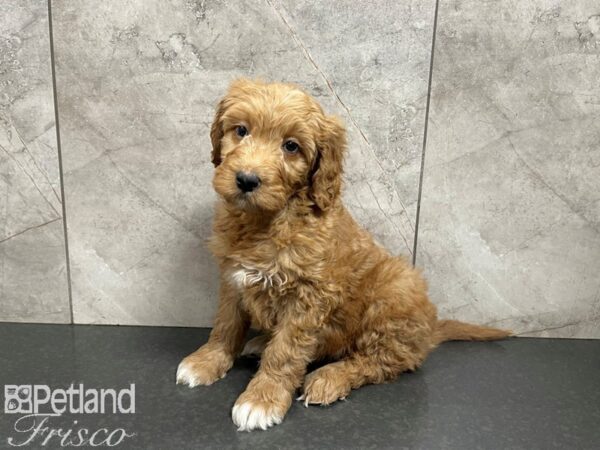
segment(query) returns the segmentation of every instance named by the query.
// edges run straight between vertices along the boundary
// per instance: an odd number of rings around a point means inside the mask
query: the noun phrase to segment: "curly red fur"
[[[438,322],[434,305],[428,300],[426,283],[418,271],[402,258],[392,256],[355,222],[341,202],[343,159],[346,146],[345,129],[337,118],[326,115],[314,99],[293,85],[237,80],[219,105],[211,131],[213,162],[216,168],[213,185],[219,195],[210,247],[218,262],[221,273],[220,303],[209,342],[182,362],[178,375],[180,381],[193,385],[211,383],[224,375],[242,349],[247,328],[252,325],[266,334],[250,343],[248,352],[262,353],[260,369],[234,407],[233,420],[242,429],[265,428],[281,420],[290,406],[294,391],[303,385],[302,399],[307,403],[328,404],[348,395],[351,390],[367,383],[379,383],[393,379],[404,371],[416,369],[438,342],[451,339],[487,339],[508,336],[508,332],[454,322]],[[236,185],[236,172],[252,172],[260,178],[262,184],[254,191],[244,194]],[[305,377],[307,365],[312,361],[328,357],[336,360]],[[300,151],[292,155],[281,148],[290,139],[299,144]],[[241,137],[235,133],[238,126],[245,126],[249,135]]]

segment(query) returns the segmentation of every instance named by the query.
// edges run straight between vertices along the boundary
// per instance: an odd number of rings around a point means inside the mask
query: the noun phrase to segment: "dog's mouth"
[[[245,208],[250,206],[254,206],[256,203],[256,196],[255,192],[238,192],[233,197],[232,202],[241,208]]]
[[[248,193],[239,192],[233,195],[223,197],[231,205],[240,210],[250,213],[261,214],[271,214],[280,211],[285,205],[285,199],[275,192],[271,192],[265,190]]]
[[[234,195],[224,196],[225,200],[230,204],[241,210],[248,211],[259,211],[263,209],[261,205],[256,191],[252,192],[236,192]]]

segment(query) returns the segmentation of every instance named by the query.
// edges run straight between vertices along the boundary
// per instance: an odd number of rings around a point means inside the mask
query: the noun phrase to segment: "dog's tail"
[[[455,340],[468,341],[482,341],[502,339],[512,335],[511,331],[476,325],[461,322],[452,320],[439,320],[434,333],[434,344],[438,344],[447,341]]]

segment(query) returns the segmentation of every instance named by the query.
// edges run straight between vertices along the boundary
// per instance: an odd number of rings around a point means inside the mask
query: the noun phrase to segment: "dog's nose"
[[[259,186],[261,182],[260,178],[256,175],[252,173],[241,172],[237,172],[236,177],[236,183],[238,188],[243,192],[251,192]]]

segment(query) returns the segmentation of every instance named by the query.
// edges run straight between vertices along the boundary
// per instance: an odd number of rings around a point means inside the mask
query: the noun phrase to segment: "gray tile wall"
[[[517,0],[482,2],[477,0],[440,1],[435,52],[428,140],[426,151],[417,264],[424,266],[431,283],[431,293],[444,315],[490,323],[535,335],[600,337],[600,3],[594,0],[521,2]]]
[[[68,323],[70,319],[62,208],[51,69],[49,37],[48,7],[45,2],[33,0],[5,0],[0,3],[0,318],[5,321],[63,322]]]
[[[600,337],[600,87],[600,7],[593,1],[439,1],[436,48],[432,47],[436,2],[379,0],[366,3],[275,0],[251,1],[135,0],[112,2],[54,0],[52,8],[55,62],[74,320],[79,323],[209,326],[216,306],[216,269],[204,245],[210,231],[213,201],[208,133],[215,104],[233,78],[244,76],[298,82],[347,123],[350,144],[345,199],[350,210],[390,251],[411,256],[417,238],[417,261],[429,278],[432,296],[444,316],[506,326],[526,335]],[[0,20],[1,156],[3,189],[0,222],[5,228],[0,244],[0,320],[70,321],[50,65],[47,5],[44,1],[4,2]],[[429,87],[431,91],[425,161],[422,155]],[[423,177],[418,237],[415,232],[421,173]],[[432,51],[434,59],[433,84],[428,84]]]
[[[61,134],[71,262],[74,316],[77,322],[171,325],[209,325],[216,306],[217,270],[203,243],[210,232],[213,201],[208,133],[216,102],[232,79],[242,76],[284,79],[302,84],[348,123],[351,143],[346,198],[355,215],[376,234],[378,239],[394,251],[408,253],[412,250],[420,158],[434,2],[408,15],[407,8],[386,0],[370,13],[377,26],[374,36],[371,20],[361,25],[365,13],[357,8],[347,9],[338,20],[318,19],[332,14],[298,2],[290,12],[280,2],[206,2],[137,0],[125,4],[58,1],[54,3],[57,85],[62,125]],[[391,77],[403,55],[411,55],[402,65],[402,77],[412,81],[402,89],[394,88],[402,82]],[[313,38],[319,29],[333,29],[325,47]],[[378,105],[376,115],[366,106],[370,99]],[[354,95],[354,86],[361,86],[361,99]],[[376,50],[382,41],[385,51]],[[396,161],[394,154],[405,155]]]

